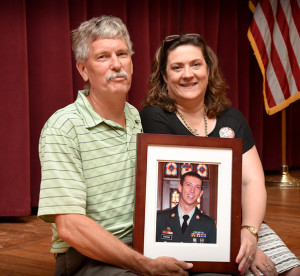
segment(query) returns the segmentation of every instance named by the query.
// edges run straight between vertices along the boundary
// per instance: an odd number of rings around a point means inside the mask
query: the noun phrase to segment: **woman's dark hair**
[[[151,73],[149,79],[149,86],[150,90],[146,96],[142,104],[143,107],[156,105],[169,112],[174,112],[177,110],[175,101],[168,96],[167,85],[164,80],[163,76],[166,76],[166,67],[169,53],[178,47],[184,45],[192,45],[200,48],[207,64],[208,72],[209,76],[208,81],[208,86],[206,91],[204,103],[205,103],[207,111],[207,117],[212,118],[218,116],[223,111],[230,107],[231,103],[226,95],[227,85],[220,69],[218,65],[218,61],[217,57],[211,48],[206,43],[200,35],[196,34],[184,34],[180,35],[176,35],[167,37],[165,39],[157,50],[152,64]]]

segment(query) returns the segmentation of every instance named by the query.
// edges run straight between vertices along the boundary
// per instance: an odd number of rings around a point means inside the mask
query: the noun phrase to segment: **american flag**
[[[263,87],[264,103],[267,114],[271,115],[286,108],[290,104],[300,98],[300,5],[300,0],[253,0],[248,2],[250,10],[254,13],[253,18],[248,31],[248,37],[262,73],[263,77]]]

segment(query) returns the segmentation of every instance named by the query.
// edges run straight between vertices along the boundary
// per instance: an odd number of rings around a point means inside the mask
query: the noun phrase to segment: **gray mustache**
[[[108,81],[115,78],[122,77],[124,77],[127,81],[128,77],[128,75],[125,71],[121,71],[119,72],[113,72],[113,73],[106,76],[106,80]]]

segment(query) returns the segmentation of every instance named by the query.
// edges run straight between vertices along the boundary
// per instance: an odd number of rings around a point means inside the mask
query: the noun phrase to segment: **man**
[[[174,242],[197,243],[216,243],[216,227],[214,219],[200,212],[200,210],[195,206],[197,199],[203,195],[202,182],[201,176],[195,172],[186,172],[181,178],[178,188],[180,195],[179,203],[174,208],[158,211],[157,216],[157,221],[156,242]]]
[[[126,27],[120,19],[112,16],[102,16],[85,22],[72,32],[72,48],[75,54],[77,69],[86,83],[87,90],[79,91],[77,100],[72,104],[56,112],[46,123],[41,133],[39,148],[42,171],[42,176],[38,216],[44,220],[53,223],[53,244],[51,250],[56,256],[56,275],[124,275],[187,275],[186,271],[193,265],[167,257],[161,257],[154,260],[141,255],[129,247],[132,241],[135,183],[136,149],[136,134],[141,132],[142,128],[138,111],[126,101],[126,96],[130,88],[133,68],[132,61],[132,44]]]

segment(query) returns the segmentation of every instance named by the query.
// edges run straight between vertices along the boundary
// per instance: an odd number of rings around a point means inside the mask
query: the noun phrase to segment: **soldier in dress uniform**
[[[181,178],[180,184],[177,186],[180,193],[179,203],[173,208],[158,211],[157,214],[156,242],[174,242],[197,243],[216,243],[216,226],[214,218],[206,215],[195,206],[197,199],[203,195],[202,184],[202,178],[197,172],[186,172]]]

